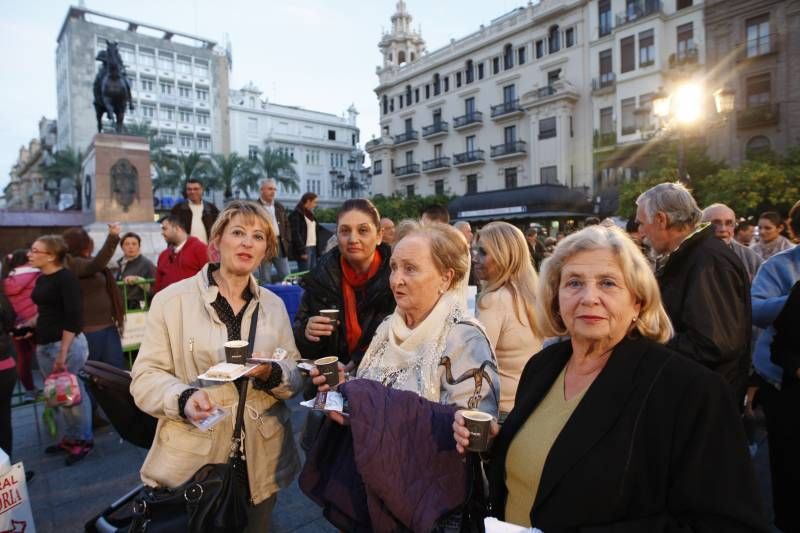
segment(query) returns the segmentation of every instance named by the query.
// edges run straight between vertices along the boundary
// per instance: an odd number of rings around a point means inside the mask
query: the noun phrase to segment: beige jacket
[[[204,464],[227,462],[239,395],[234,385],[198,380],[197,376],[215,364],[225,361],[223,345],[227,340],[227,330],[210,305],[217,297],[218,287],[208,285],[206,265],[198,274],[168,287],[154,296],[147,318],[145,337],[132,370],[131,393],[140,409],[159,419],[155,439],[141,469],[141,479],[148,486],[175,487],[186,481]],[[281,384],[267,393],[249,386],[244,419],[244,445],[252,502],[256,505],[292,482],[300,467],[291,427],[289,410],[283,402],[302,388],[302,378],[295,364],[298,355],[286,309],[280,298],[256,284],[251,276],[251,289],[260,303],[254,350],[270,355],[278,346],[288,351],[288,357],[280,363],[283,373]],[[207,432],[201,431],[181,417],[178,411],[178,397],[189,386],[205,389],[213,404],[231,409],[231,415]],[[249,303],[242,322],[242,337],[247,339],[256,298]]]

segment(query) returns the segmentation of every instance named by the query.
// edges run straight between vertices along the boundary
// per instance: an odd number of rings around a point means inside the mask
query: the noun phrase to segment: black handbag
[[[245,461],[241,452],[241,437],[248,381],[246,377],[238,381],[239,399],[229,459],[226,463],[207,464],[201,467],[189,480],[178,487],[169,489],[145,487],[134,505],[134,516],[129,533],[169,533],[183,531],[190,533],[237,533],[243,530],[247,524],[247,507],[249,500],[249,488]],[[249,335],[248,353],[252,353],[254,343],[258,309],[258,304],[253,315]]]

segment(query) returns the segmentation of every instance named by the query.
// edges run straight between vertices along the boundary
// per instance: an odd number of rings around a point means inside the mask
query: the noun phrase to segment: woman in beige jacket
[[[477,305],[477,318],[485,326],[488,337],[497,357],[500,379],[500,419],[503,420],[513,407],[518,383],[522,371],[529,358],[542,348],[542,340],[537,331],[534,316],[535,288],[538,276],[532,265],[529,249],[523,233],[513,225],[503,222],[492,222],[478,231],[473,256],[475,271],[483,286]]]
[[[228,340],[247,339],[254,311],[259,303],[254,350],[270,356],[279,347],[287,352],[286,358],[251,371],[244,418],[244,448],[250,493],[247,531],[267,531],[278,490],[290,484],[300,467],[290,424],[290,413],[283,401],[293,396],[303,384],[296,366],[298,355],[285,306],[277,296],[256,284],[251,272],[276,252],[276,239],[266,212],[254,203],[234,201],[221,213],[211,230],[210,242],[220,251],[220,263],[207,265],[195,276],[172,285],[155,295],[147,318],[145,338],[133,367],[131,390],[138,407],[159,419],[155,439],[141,470],[142,481],[148,486],[172,488],[185,483],[203,464],[227,462],[239,393],[233,383],[218,383],[199,380],[198,376],[214,365],[225,361],[223,344]],[[219,405],[233,413],[207,432],[189,423],[208,417]]]

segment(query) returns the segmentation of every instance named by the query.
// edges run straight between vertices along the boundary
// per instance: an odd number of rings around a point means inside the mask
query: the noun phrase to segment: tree
[[[76,198],[71,209],[82,210],[82,190],[81,165],[83,156],[80,151],[68,147],[53,154],[53,158],[49,164],[43,167],[42,172],[43,176],[47,179],[53,179],[60,183],[62,179],[66,178],[70,180],[76,189]]]
[[[173,172],[177,173],[177,182],[180,187],[184,187],[188,180],[194,178],[200,180],[205,185],[206,174],[208,169],[208,161],[203,154],[194,151],[188,154],[180,154],[174,157]]]
[[[299,181],[299,177],[293,166],[295,162],[294,158],[287,153],[280,150],[274,150],[269,147],[265,147],[263,151],[258,155],[257,164],[259,170],[264,178],[272,178],[285,189],[296,192],[300,192]],[[253,188],[257,190],[258,186],[257,181]]]
[[[180,178],[178,166],[174,154],[163,149],[169,144],[166,140],[158,136],[158,132],[150,126],[150,121],[142,121],[140,122],[132,122],[125,126],[127,135],[139,136],[147,138],[149,143],[153,191],[174,189],[178,187]]]
[[[396,193],[389,197],[378,194],[371,198],[372,203],[376,206],[381,216],[390,218],[396,222],[408,219],[418,219],[422,210],[431,205],[441,205],[446,206],[456,196],[436,195],[428,196],[424,197],[420,196],[414,196],[409,198],[399,193]],[[328,222],[332,223],[336,221],[337,208],[322,209],[318,208],[315,212],[315,218],[320,222]]]
[[[224,188],[224,197],[226,202],[230,200],[233,196],[233,186],[235,185],[241,189],[248,187],[253,173],[253,163],[247,159],[234,152],[227,156],[220,154],[213,155],[209,161],[206,173],[207,181],[208,185],[214,187],[220,187]]]

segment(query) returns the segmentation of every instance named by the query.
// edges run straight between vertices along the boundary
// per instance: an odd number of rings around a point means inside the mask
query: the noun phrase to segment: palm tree
[[[298,183],[299,177],[293,165],[296,162],[292,156],[287,153],[280,150],[274,150],[269,147],[265,147],[263,151],[258,156],[258,168],[264,177],[272,178],[285,189],[297,192],[301,191]]]
[[[66,178],[71,180],[76,190],[76,199],[72,207],[77,210],[82,210],[82,192],[81,165],[83,156],[80,151],[68,147],[53,154],[53,157],[50,163],[43,167],[42,172],[43,176],[47,179],[53,179],[60,183],[62,179]]]
[[[157,130],[151,128],[149,121],[134,122],[125,125],[127,135],[139,136],[147,138],[149,142],[153,191],[174,189],[179,186],[180,176],[174,155],[164,149],[169,143],[163,138],[158,136]]]
[[[245,158],[234,152],[226,156],[222,154],[216,154],[211,157],[206,174],[207,182],[210,187],[224,187],[224,198],[227,203],[233,196],[233,186],[235,185],[241,189],[249,185],[249,179],[252,174],[253,162]]]
[[[177,176],[177,181],[179,186],[183,187],[189,179],[193,178],[198,179],[205,184],[208,167],[208,160],[204,154],[194,151],[188,154],[181,154],[174,157],[174,165]]]

